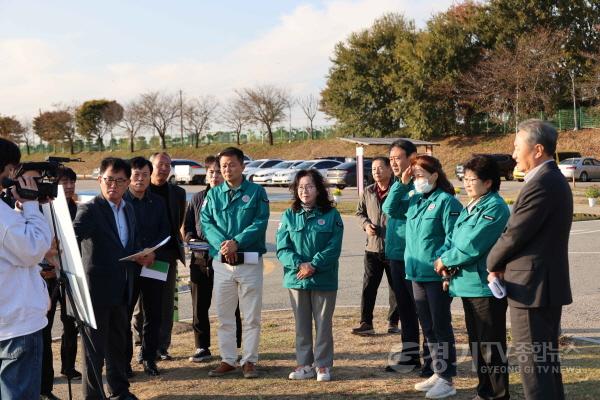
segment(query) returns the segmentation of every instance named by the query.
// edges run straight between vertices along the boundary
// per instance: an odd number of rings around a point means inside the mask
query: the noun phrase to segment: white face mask
[[[415,190],[417,193],[426,194],[432,191],[433,189],[433,185],[425,178],[416,178],[414,181]]]

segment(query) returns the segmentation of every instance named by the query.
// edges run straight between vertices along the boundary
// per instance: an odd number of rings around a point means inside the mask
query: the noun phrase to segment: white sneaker
[[[294,371],[289,374],[288,378],[291,380],[301,380],[313,378],[315,376],[315,372],[311,366],[298,366]]]
[[[320,368],[317,368],[317,381],[330,381],[331,379],[330,368],[324,367]]]
[[[456,395],[456,390],[453,383],[441,378],[436,381],[434,385],[426,394],[426,399],[442,399],[451,396]]]
[[[418,391],[427,392],[432,388],[434,387],[437,381],[441,378],[436,375],[438,374],[434,374],[426,380],[419,383],[415,384],[414,388]]]

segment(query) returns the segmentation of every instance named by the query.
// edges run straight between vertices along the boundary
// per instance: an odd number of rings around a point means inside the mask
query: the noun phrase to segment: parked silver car
[[[575,179],[585,182],[595,179],[600,179],[600,161],[590,157],[583,157],[579,158],[570,158],[560,161],[559,168],[565,177],[570,180]]]

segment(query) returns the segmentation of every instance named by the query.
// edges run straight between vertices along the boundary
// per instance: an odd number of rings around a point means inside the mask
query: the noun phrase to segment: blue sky
[[[113,98],[124,104],[143,92],[158,90],[174,93],[182,88],[187,98],[210,95],[224,102],[233,96],[235,89],[268,83],[284,87],[294,96],[317,94],[324,85],[334,45],[354,31],[368,27],[374,19],[387,12],[401,12],[421,25],[432,13],[445,10],[453,1],[366,0],[308,1],[279,0],[275,1],[56,1],[0,0],[0,114],[27,118],[58,103],[76,104],[91,98]],[[294,125],[304,125],[300,110],[292,111]]]

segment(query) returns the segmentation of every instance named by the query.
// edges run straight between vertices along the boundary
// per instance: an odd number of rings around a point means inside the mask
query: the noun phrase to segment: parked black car
[[[348,186],[357,186],[357,165],[356,161],[349,161],[351,162],[346,162],[328,170],[326,179],[330,186],[335,186],[340,189],[343,189]],[[364,184],[367,185],[374,182],[371,171],[372,159],[363,159],[363,172]]]
[[[473,154],[473,156],[484,156],[493,158],[498,164],[500,169],[500,175],[504,177],[507,181],[511,181],[514,179],[513,174],[514,169],[516,165],[516,161],[512,157],[512,155],[508,154]],[[457,177],[461,182],[464,177],[464,169],[462,164],[458,164],[455,169],[455,173]]]

